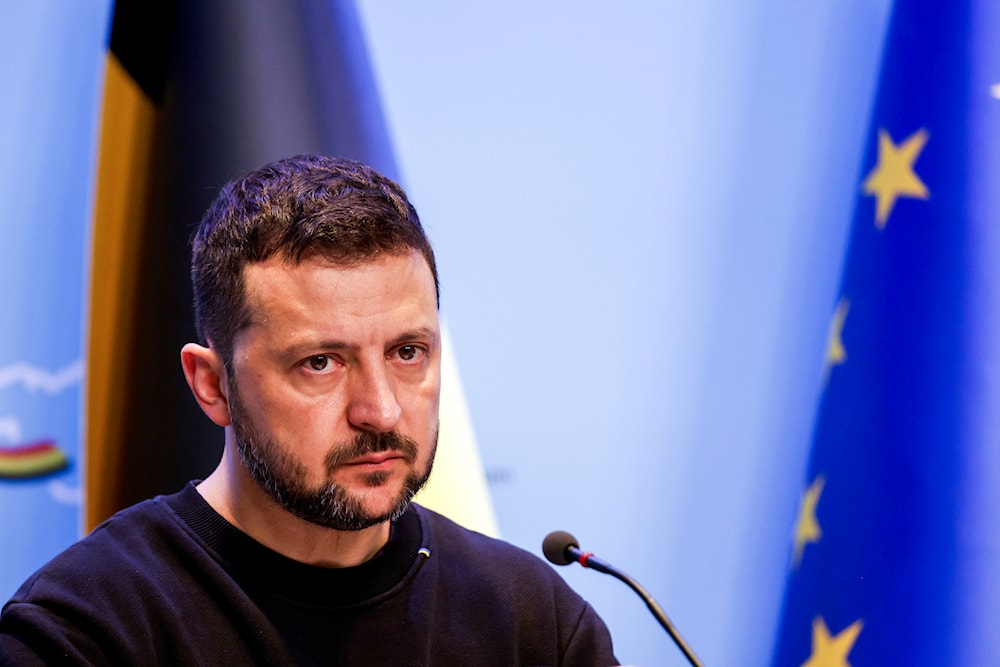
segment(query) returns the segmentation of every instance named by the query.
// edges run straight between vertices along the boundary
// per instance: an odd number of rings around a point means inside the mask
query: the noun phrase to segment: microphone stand
[[[586,568],[590,568],[610,575],[625,583],[643,599],[649,609],[660,624],[665,629],[693,667],[703,667],[701,663],[673,625],[663,610],[651,595],[634,579],[605,561],[596,557],[591,553],[580,550],[576,538],[565,531],[555,531],[548,535],[543,542],[543,552],[547,560],[556,565],[564,566],[574,561]]]
[[[632,577],[588,552],[583,552],[577,547],[571,545],[566,548],[566,553],[583,566],[592,569],[608,574],[622,581],[640,596],[656,619],[667,632],[688,660],[693,667],[703,667],[700,661],[673,625],[664,611],[652,596]]]

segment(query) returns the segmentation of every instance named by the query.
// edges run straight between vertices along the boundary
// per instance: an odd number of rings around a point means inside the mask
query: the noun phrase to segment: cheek
[[[427,423],[429,428],[436,430],[439,416],[440,406],[440,388],[438,383],[426,383],[417,389],[412,396],[412,414],[414,418],[418,418]]]
[[[431,451],[434,447],[439,435],[440,421],[440,400],[439,396],[436,392],[433,396],[428,397],[426,408],[426,435],[427,449]],[[458,405],[453,405],[450,409],[454,410],[458,408]],[[452,421],[456,421],[453,417]]]
[[[322,458],[336,442],[348,436],[341,425],[339,414],[343,411],[335,401],[326,399],[308,398],[289,392],[270,391],[260,393],[252,409],[254,421],[275,441],[295,452],[300,459]]]
[[[402,410],[402,418],[396,430],[400,433],[414,438],[423,448],[432,443],[438,429],[440,401],[439,393],[436,385],[424,383],[417,386],[412,386],[397,392],[396,399]]]
[[[324,455],[336,444],[350,439],[354,435],[348,427],[342,404],[332,400],[292,401],[284,405],[278,417],[289,437],[294,438],[295,446],[310,452],[317,451]]]

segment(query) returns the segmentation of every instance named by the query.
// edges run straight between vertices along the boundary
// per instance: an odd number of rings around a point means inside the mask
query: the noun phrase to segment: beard
[[[393,432],[381,433],[362,431],[350,441],[334,444],[324,460],[328,480],[314,487],[307,485],[308,469],[292,454],[293,448],[286,443],[279,443],[261,430],[245,409],[239,396],[234,378],[228,383],[230,418],[238,451],[245,466],[259,486],[280,506],[301,519],[323,527],[345,531],[357,531],[397,518],[404,513],[413,497],[425,484],[430,475],[437,444],[436,433],[426,470],[422,474],[414,468],[419,446],[412,438]],[[395,501],[386,512],[377,513],[368,511],[362,498],[329,479],[340,464],[359,457],[385,451],[401,452],[410,468]],[[381,471],[367,474],[362,482],[372,488],[386,484],[391,474]]]

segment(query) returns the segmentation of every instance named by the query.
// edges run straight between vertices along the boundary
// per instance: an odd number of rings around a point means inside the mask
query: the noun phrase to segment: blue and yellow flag
[[[898,0],[891,21],[841,291],[831,327],[823,393],[816,424],[812,455],[796,524],[785,604],[775,652],[774,665],[993,665],[1000,654],[1000,529],[1000,125],[1000,9],[995,2]]]

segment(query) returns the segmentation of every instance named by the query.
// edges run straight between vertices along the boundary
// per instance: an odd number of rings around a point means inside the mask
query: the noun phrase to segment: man
[[[441,343],[435,258],[414,210],[399,187],[360,163],[307,155],[272,163],[226,186],[206,214],[194,239],[192,271],[199,344],[185,344],[180,359],[193,395],[209,418],[225,429],[225,450],[214,473],[173,495],[152,499],[119,513],[33,575],[4,607],[0,620],[0,655],[4,664],[241,665],[615,665],[609,633],[594,611],[539,559],[508,544],[473,533],[409,501],[430,474],[437,438]]]

